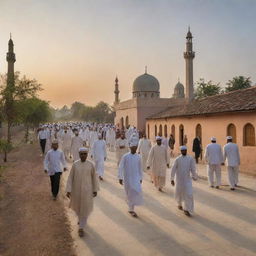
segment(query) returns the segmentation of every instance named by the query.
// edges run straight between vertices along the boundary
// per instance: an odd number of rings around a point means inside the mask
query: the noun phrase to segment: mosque
[[[184,53],[185,65],[185,88],[179,81],[175,87],[174,92],[171,98],[160,98],[160,85],[157,79],[145,70],[144,74],[135,79],[133,86],[132,99],[120,103],[118,79],[115,80],[115,99],[114,106],[116,115],[114,123],[120,127],[136,126],[140,131],[144,131],[149,139],[154,140],[155,136],[160,135],[167,137],[172,134],[176,141],[174,149],[175,154],[179,154],[179,146],[185,143],[185,136],[188,149],[188,153],[193,154],[192,150],[193,140],[196,137],[200,137],[203,151],[210,142],[210,137],[216,137],[219,144],[223,146],[226,142],[226,136],[232,136],[234,142],[238,144],[240,152],[241,162],[241,171],[256,175],[256,166],[255,162],[256,150],[256,140],[255,136],[256,118],[256,85],[250,88],[199,99],[194,99],[193,72],[193,60],[196,52],[193,51],[192,34],[189,29],[186,36],[186,49]]]

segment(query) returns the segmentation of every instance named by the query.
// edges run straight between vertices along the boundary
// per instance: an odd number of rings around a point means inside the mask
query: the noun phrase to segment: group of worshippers
[[[98,135],[98,139],[93,143],[92,148],[88,147],[83,143],[78,150],[78,157],[73,163],[68,179],[66,189],[67,197],[70,198],[70,206],[76,213],[78,217],[79,230],[78,231],[80,237],[84,237],[84,230],[89,216],[93,208],[93,198],[97,196],[97,192],[99,189],[98,179],[103,180],[104,162],[106,159],[106,146],[108,146],[110,151],[116,149],[116,154],[118,166],[118,175],[119,183],[124,186],[128,207],[129,214],[134,217],[138,217],[134,207],[143,204],[142,182],[143,178],[143,173],[150,169],[150,177],[156,188],[162,192],[166,181],[166,171],[169,167],[170,155],[167,150],[169,143],[162,144],[162,137],[156,136],[156,144],[152,146],[150,140],[144,135],[139,140],[139,134],[135,128],[125,131],[121,131],[113,146],[111,140],[106,143],[106,137],[111,138],[111,133],[114,128],[106,129],[105,138],[101,131]],[[192,181],[197,179],[196,165],[193,157],[187,155],[187,146],[183,144],[180,148],[181,154],[175,159],[171,168],[171,183],[175,188],[175,197],[179,209],[183,211],[185,215],[190,216],[194,210],[194,205]],[[230,184],[232,191],[238,182],[238,177],[239,153],[237,145],[232,142],[232,137],[227,137],[227,143],[224,147],[224,155],[221,151],[221,147],[216,142],[216,138],[211,138],[211,143],[206,147],[205,158],[208,164],[209,183],[213,187],[213,174],[215,173],[217,180],[216,187],[220,187],[220,174],[219,165],[227,159]],[[61,173],[66,170],[65,154],[60,150],[58,150],[58,139],[52,140],[52,149],[48,151],[45,157],[45,170],[50,176],[53,198],[56,199],[58,192]],[[76,131],[73,138],[78,136]],[[91,156],[92,161],[87,158]]]

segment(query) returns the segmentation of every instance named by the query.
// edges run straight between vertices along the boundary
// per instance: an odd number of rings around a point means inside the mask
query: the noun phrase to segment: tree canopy
[[[234,91],[235,90],[244,89],[248,88],[252,86],[252,83],[250,77],[238,76],[237,76],[230,80],[225,84],[227,85],[225,89],[226,92]]]
[[[204,98],[204,97],[216,95],[221,93],[222,90],[220,84],[214,84],[211,80],[207,82],[205,82],[205,80],[201,78],[196,84],[195,97],[196,98]]]

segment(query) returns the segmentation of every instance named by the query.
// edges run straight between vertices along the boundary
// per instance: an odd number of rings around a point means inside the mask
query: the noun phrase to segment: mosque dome
[[[183,83],[182,85],[179,81],[175,86],[173,97],[176,98],[184,98],[184,88]]]
[[[133,92],[159,92],[160,86],[158,80],[153,76],[146,73],[136,78],[133,84]]]

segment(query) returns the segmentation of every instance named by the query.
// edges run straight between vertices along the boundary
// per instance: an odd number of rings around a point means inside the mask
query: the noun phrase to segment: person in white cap
[[[175,198],[178,204],[178,209],[183,210],[184,210],[185,215],[189,216],[193,213],[194,209],[194,202],[193,195],[192,180],[196,180],[197,178],[196,168],[195,161],[192,157],[187,155],[187,148],[186,146],[182,146],[180,147],[181,153],[181,155],[176,158],[173,164],[171,171],[171,182],[172,186],[175,186],[175,182],[176,183],[175,192]],[[182,205],[183,201],[184,203],[184,208]],[[175,176],[176,178],[176,182],[174,181]],[[192,179],[191,178],[192,175]]]
[[[120,136],[121,137],[116,140],[116,152],[117,166],[119,166],[120,161],[123,155],[129,151],[128,142],[129,141],[125,138],[125,134],[123,131]]]
[[[226,160],[227,169],[228,173],[228,178],[231,189],[231,190],[235,190],[235,188],[238,184],[238,175],[239,173],[240,157],[238,145],[232,142],[233,140],[231,136],[228,136],[227,139],[227,144],[224,146],[223,151],[224,157],[224,161]]]
[[[79,154],[79,148],[83,147],[83,141],[81,137],[79,135],[79,131],[77,130],[74,131],[75,135],[76,136],[72,137],[71,142],[71,154],[73,158],[73,161],[76,161],[80,159]]]
[[[221,164],[223,164],[224,163],[222,149],[220,145],[216,143],[216,138],[214,137],[211,138],[211,143],[207,145],[204,156],[207,163],[207,169],[209,186],[213,188],[214,186],[214,173],[216,177],[216,187],[218,190],[221,184]]]
[[[143,171],[145,172],[147,168],[147,161],[149,153],[151,148],[151,144],[150,140],[146,138],[146,134],[144,132],[142,136],[142,137],[139,141],[138,149],[138,153],[141,155],[142,161]]]
[[[134,217],[139,217],[134,210],[135,206],[143,204],[143,199],[141,183],[142,183],[142,164],[140,155],[136,153],[138,145],[138,140],[137,136],[132,136],[129,142],[130,152],[125,154],[121,159],[118,172],[119,184],[123,185],[126,193],[127,201],[129,209],[128,212]]]
[[[66,171],[67,170],[65,158],[64,153],[60,150],[58,148],[58,142],[56,139],[52,141],[52,149],[48,151],[45,157],[44,162],[44,169],[46,174],[47,172],[50,177],[51,185],[51,190],[53,198],[53,200],[56,200],[59,191],[59,187],[60,179],[62,172],[62,170]]]
[[[151,171],[154,185],[161,193],[164,186],[165,186],[166,176],[166,169],[169,168],[170,155],[169,155],[166,147],[161,144],[162,140],[161,136],[157,136],[156,139],[157,144],[152,147],[149,153],[148,159],[147,162],[147,167],[148,171],[151,167]]]
[[[87,220],[93,209],[93,198],[97,196],[97,192],[99,189],[98,180],[95,169],[94,163],[88,160],[87,159],[88,153],[88,149],[83,147],[79,149],[80,160],[73,163],[67,182],[66,189],[66,194],[69,199],[70,197],[70,207],[74,210],[78,217],[79,230],[78,231],[80,237],[84,237],[84,229],[87,223]]]
[[[95,163],[96,168],[96,172],[98,175],[100,180],[103,180],[104,170],[104,160],[105,162],[107,157],[106,148],[106,144],[104,140],[103,141],[102,136],[99,132],[98,136],[98,140],[95,141],[92,147],[91,156],[91,157]]]

